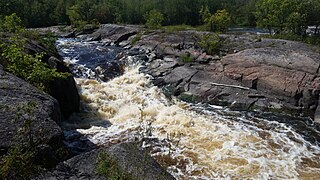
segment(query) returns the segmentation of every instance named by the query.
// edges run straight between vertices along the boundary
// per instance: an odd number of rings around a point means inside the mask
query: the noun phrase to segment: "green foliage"
[[[310,25],[320,25],[320,0],[210,0],[156,0],[84,0],[34,0],[30,1],[24,0],[0,0],[0,17],[16,13],[27,27],[36,27],[70,23],[75,24],[81,24],[81,21],[89,22],[95,18],[102,23],[118,23],[141,24],[145,22],[144,15],[151,10],[156,9],[163,14],[164,18],[163,25],[170,25],[185,24],[195,26],[204,23],[208,25],[212,14],[209,12],[215,12],[220,9],[224,9],[230,14],[232,23],[237,26],[256,26],[256,21],[258,21],[258,25],[267,28],[274,28],[288,31],[286,18],[289,18],[290,14],[296,12],[300,14],[305,24]],[[296,15],[291,15],[290,19],[296,19]]]
[[[201,19],[204,24],[205,22],[205,28],[216,32],[226,32],[227,29],[231,23],[231,17],[227,10],[223,9],[224,10],[217,10],[215,14],[212,15],[209,10],[208,6],[204,7],[202,7],[199,13],[200,13]]]
[[[256,10],[257,26],[269,29],[270,35],[274,29],[276,33],[293,33],[299,35],[304,35],[308,25],[319,25],[320,21],[315,19],[314,15],[319,14],[315,12],[320,11],[320,5],[319,1],[312,0],[308,1],[304,0],[303,1],[299,0],[260,0],[256,5]]]
[[[93,15],[89,8],[90,8],[90,4],[87,4],[90,2],[84,1],[82,2],[84,3],[74,5],[67,9],[67,14],[73,27],[75,28],[79,31],[84,30],[90,28],[98,28],[100,24],[98,20],[99,19],[93,18]]]
[[[194,62],[193,61],[194,59],[188,54],[184,54],[179,57],[181,58],[183,62],[188,63]]]
[[[122,169],[118,166],[117,162],[104,151],[101,151],[98,156],[98,160],[96,168],[96,172],[100,175],[112,180],[133,180],[136,178],[134,178],[121,170]]]
[[[229,26],[231,22],[231,17],[228,12],[224,9],[222,10],[217,10],[217,12],[213,15],[210,18],[210,23],[212,26],[212,30],[216,31],[217,32],[226,32],[226,31]]]
[[[14,13],[9,16],[5,16],[3,20],[1,21],[0,22],[0,31],[10,33],[20,33],[23,29],[22,25],[21,24],[21,19]]]
[[[210,19],[212,15],[209,10],[208,4],[207,6],[202,6],[200,11],[199,12],[201,17],[201,21],[206,24],[210,23]]]
[[[70,73],[60,73],[50,67],[42,61],[43,54],[38,54],[32,55],[24,52],[24,47],[26,40],[22,35],[29,36],[34,38],[36,37],[41,42],[50,49],[54,52],[54,43],[56,38],[53,34],[49,34],[41,38],[40,39],[40,35],[37,35],[31,32],[26,33],[26,32],[19,23],[21,23],[21,20],[15,14],[5,17],[4,22],[4,30],[15,34],[11,35],[11,37],[4,40],[0,44],[1,55],[0,53],[1,64],[4,65],[5,70],[6,70],[23,79],[29,82],[35,86],[42,90],[48,90],[48,83],[53,80],[57,78],[66,78]]]
[[[147,28],[152,29],[156,29],[160,28],[164,19],[164,17],[162,13],[156,10],[152,10],[150,11],[144,15],[144,16],[146,23]]]
[[[35,165],[33,152],[29,150],[24,150],[21,146],[17,146],[14,148],[9,150],[9,153],[0,160],[0,179],[31,179],[32,175],[36,174],[40,170],[40,166]]]
[[[219,53],[219,52],[221,45],[221,40],[219,36],[215,34],[204,34],[197,43],[197,45],[205,50],[207,54],[213,55]]]
[[[189,25],[188,25],[182,24],[184,25],[178,25],[168,26],[164,26],[161,28],[167,32],[175,32],[180,31],[191,30],[195,30],[195,28]]]
[[[78,5],[75,5],[71,6],[69,9],[68,7],[67,14],[70,20],[71,24],[77,24],[79,20],[80,21],[84,21],[81,16],[79,10],[80,12],[80,9]]]
[[[134,36],[131,40],[131,44],[133,45],[137,43],[139,40],[140,42],[141,36],[142,38],[142,33],[138,33],[138,34]]]
[[[7,64],[5,67],[6,70],[23,79],[24,79],[32,84],[42,90],[48,90],[47,86],[49,82],[57,78],[65,78],[70,75],[67,73],[60,73],[55,70],[57,69],[52,69],[46,64],[41,61],[43,54],[30,55],[23,52],[23,45],[24,43],[17,39],[21,37],[14,36],[10,38],[11,43],[4,43],[0,44],[0,48],[3,50],[1,56],[7,60]]]
[[[306,29],[306,27],[304,25],[305,20],[305,16],[298,12],[294,12],[290,14],[286,20],[286,21],[285,25],[286,29],[295,34],[302,34]]]

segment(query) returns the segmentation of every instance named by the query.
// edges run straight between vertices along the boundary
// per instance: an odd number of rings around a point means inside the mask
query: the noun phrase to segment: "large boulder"
[[[13,148],[19,146],[33,146],[36,153],[36,156],[38,163],[48,166],[54,165],[56,163],[60,160],[59,151],[64,149],[63,140],[63,133],[58,124],[61,122],[61,115],[58,103],[53,97],[41,91],[24,81],[4,71],[0,67],[0,127],[1,131],[0,142],[0,156],[6,154],[10,148]]]
[[[89,39],[94,40],[108,40],[114,43],[114,44],[118,44],[123,41],[128,40],[131,36],[136,35],[140,28],[140,26],[129,25],[125,26],[110,24],[103,24],[105,25],[101,25],[99,29],[93,33],[88,36]]]
[[[158,180],[168,180],[175,179],[171,175],[162,168],[157,162],[144,152],[137,149],[136,145],[132,143],[123,143],[112,146],[109,148],[103,148],[79,155],[72,158],[64,162],[59,164],[54,170],[44,173],[35,179],[95,179],[110,179],[113,177],[108,177],[108,175],[102,176],[98,174],[99,171],[103,173],[104,171],[108,171],[108,167],[119,172],[112,172],[121,176],[130,179],[135,179],[148,180],[153,179]]]

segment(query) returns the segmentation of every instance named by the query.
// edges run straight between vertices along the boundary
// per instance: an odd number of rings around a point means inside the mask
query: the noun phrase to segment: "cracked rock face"
[[[156,53],[155,58],[150,60],[145,71],[155,77],[154,83],[160,86],[167,85],[171,86],[174,95],[187,94],[194,96],[197,101],[208,102],[212,104],[227,105],[232,108],[244,110],[252,108],[273,109],[277,109],[289,112],[295,115],[305,113],[310,116],[315,112],[318,106],[318,102],[320,90],[320,78],[319,73],[320,59],[320,55],[314,48],[302,43],[283,40],[263,39],[256,41],[255,37],[247,36],[221,35],[224,40],[221,49],[228,54],[219,57],[208,55],[201,49],[195,45],[201,33],[197,32],[187,31],[189,32],[178,32],[171,34],[161,33],[144,35],[134,48],[146,49]],[[194,59],[191,63],[182,62],[181,54],[187,54]]]

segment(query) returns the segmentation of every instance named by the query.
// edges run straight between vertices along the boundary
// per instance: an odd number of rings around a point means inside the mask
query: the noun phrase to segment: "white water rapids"
[[[78,119],[79,124],[65,124],[70,127],[78,127],[77,131],[81,133],[94,143],[101,146],[114,144],[126,141],[132,141],[136,139],[152,138],[144,142],[143,147],[150,149],[151,155],[177,179],[320,179],[320,148],[304,140],[302,136],[286,125],[278,122],[261,119],[255,123],[244,123],[250,120],[237,117],[239,121],[221,116],[216,113],[198,112],[191,110],[190,105],[174,99],[169,101],[161,90],[151,83],[150,77],[140,72],[137,66],[127,68],[124,74],[107,82],[101,82],[91,79],[80,78],[76,79],[83,104],[83,112],[76,115],[72,118]]]

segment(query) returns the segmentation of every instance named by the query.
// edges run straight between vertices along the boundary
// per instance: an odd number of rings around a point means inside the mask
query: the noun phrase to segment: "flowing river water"
[[[290,126],[274,120],[255,116],[254,114],[239,112],[233,112],[221,107],[197,104],[189,104],[173,98],[168,99],[160,89],[152,84],[151,77],[139,71],[140,63],[129,63],[131,57],[115,60],[118,53],[121,53],[122,49],[111,46],[107,46],[97,42],[83,42],[73,39],[60,39],[57,43],[57,47],[67,63],[71,66],[74,72],[82,102],[82,111],[72,117],[74,123],[65,124],[65,128],[74,128],[95,144],[99,146],[108,146],[122,142],[142,140],[141,146],[149,151],[151,155],[177,179],[320,179],[320,148],[317,140],[310,142],[296,130]],[[122,59],[126,62],[124,73],[111,72],[110,80],[102,82],[92,69],[99,62],[107,62],[107,66]]]

